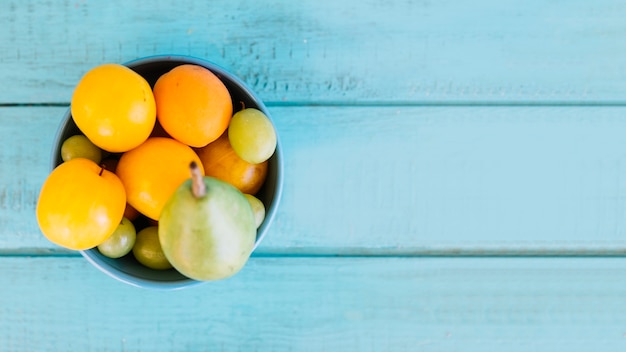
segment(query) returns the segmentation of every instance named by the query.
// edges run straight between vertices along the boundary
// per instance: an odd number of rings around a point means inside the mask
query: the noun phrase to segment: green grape
[[[159,241],[158,232],[158,226],[149,226],[138,232],[135,244],[132,250],[135,257],[141,264],[147,267],[158,270],[164,270],[172,268],[172,266],[165,256]]]
[[[265,209],[264,205],[259,199],[252,195],[248,194],[244,194],[244,195],[248,200],[252,208],[255,220],[257,230],[262,223],[265,217]]]
[[[129,253],[132,249],[136,240],[136,230],[132,222],[128,218],[124,217],[119,225],[111,236],[97,247],[102,254],[110,258],[119,258]]]
[[[102,158],[102,150],[92,143],[88,138],[83,135],[74,135],[64,141],[61,147],[61,156],[63,161],[67,161],[78,157],[89,159],[99,164]]]
[[[232,147],[236,154],[242,159],[252,164],[258,164],[263,162],[270,158],[276,149],[277,140],[276,133],[272,124],[268,117],[262,112],[253,108],[246,108],[236,113],[231,119],[228,129],[228,136]]]

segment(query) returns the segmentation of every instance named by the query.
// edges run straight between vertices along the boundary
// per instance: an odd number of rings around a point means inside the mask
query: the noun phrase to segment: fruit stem
[[[191,176],[192,182],[192,193],[195,198],[203,198],[206,194],[206,187],[203,178],[203,176],[198,166],[195,161],[192,161],[190,165]]]
[[[102,176],[104,169],[104,167],[102,166],[100,167],[99,176]]]

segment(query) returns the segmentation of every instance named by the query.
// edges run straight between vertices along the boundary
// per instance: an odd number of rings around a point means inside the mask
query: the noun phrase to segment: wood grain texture
[[[0,135],[0,351],[458,351],[626,351],[626,182],[626,40],[626,3],[619,0],[584,1],[444,0],[224,1],[93,1],[5,0],[0,5]],[[105,62],[121,62],[156,54],[181,54],[206,58],[237,74],[268,103],[284,148],[285,182],[282,203],[269,234],[241,273],[228,280],[179,291],[148,291],[121,284],[94,269],[84,259],[45,240],[37,227],[34,211],[40,187],[47,175],[53,137],[76,83],[87,70]]]
[[[144,1],[9,1],[3,2],[0,14],[0,82],[11,82],[11,88],[0,93],[0,103],[69,102],[74,84],[90,67],[107,62],[121,62],[155,54],[186,54],[209,59],[240,75],[265,101],[280,103],[411,103],[432,102],[595,102],[624,103],[626,91],[626,43],[623,39],[626,5],[620,0],[529,1],[521,3],[513,0],[381,1],[287,1],[275,0],[259,2],[235,1],[184,2],[169,0],[156,0],[147,7]]]
[[[503,259],[335,258],[273,258],[253,259],[237,277],[181,291],[147,291],[119,283],[92,268],[80,258],[52,258],[0,257],[0,317],[0,348],[5,351],[77,350],[84,351],[354,351],[527,351],[531,350],[604,351],[623,351],[626,346],[626,306],[623,298],[626,294],[626,261],[619,259]]]
[[[271,230],[259,249],[263,254],[384,255],[543,255],[552,254],[613,255],[626,253],[626,182],[625,107],[272,107],[270,111],[281,139],[285,161],[285,180],[282,204]],[[0,247],[4,253],[45,254],[59,249],[46,241],[39,232],[33,215],[39,188],[48,173],[49,153],[54,131],[66,109],[50,107],[0,108],[0,134],[10,136],[13,147],[0,149]]]

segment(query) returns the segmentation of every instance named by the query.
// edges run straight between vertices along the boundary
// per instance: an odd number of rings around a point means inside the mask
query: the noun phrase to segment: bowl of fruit
[[[134,286],[159,289],[177,289],[231,277],[241,270],[268,231],[276,213],[282,190],[282,153],[275,126],[262,100],[235,75],[204,59],[172,55],[146,57],[122,64],[103,64],[90,69],[78,82],[73,93],[70,108],[64,116],[54,141],[51,159],[51,170],[40,191],[36,212],[39,227],[46,238],[57,245],[80,252],[84,258],[107,275]]]

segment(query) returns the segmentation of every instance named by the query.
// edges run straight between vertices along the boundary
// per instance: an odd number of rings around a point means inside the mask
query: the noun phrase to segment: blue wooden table
[[[0,5],[0,337],[0,351],[626,351],[626,20],[626,3],[620,0],[522,1],[491,0],[393,1],[172,1],[29,1],[5,0]],[[122,62],[157,54],[180,54],[205,58],[237,74],[266,101],[284,148],[285,179],[282,203],[270,231],[242,272],[230,279],[179,291],[155,291],[136,288],[111,279],[87,263],[79,254],[48,243],[37,227],[34,212],[39,190],[47,174],[53,137],[80,77],[90,68],[106,62]]]

